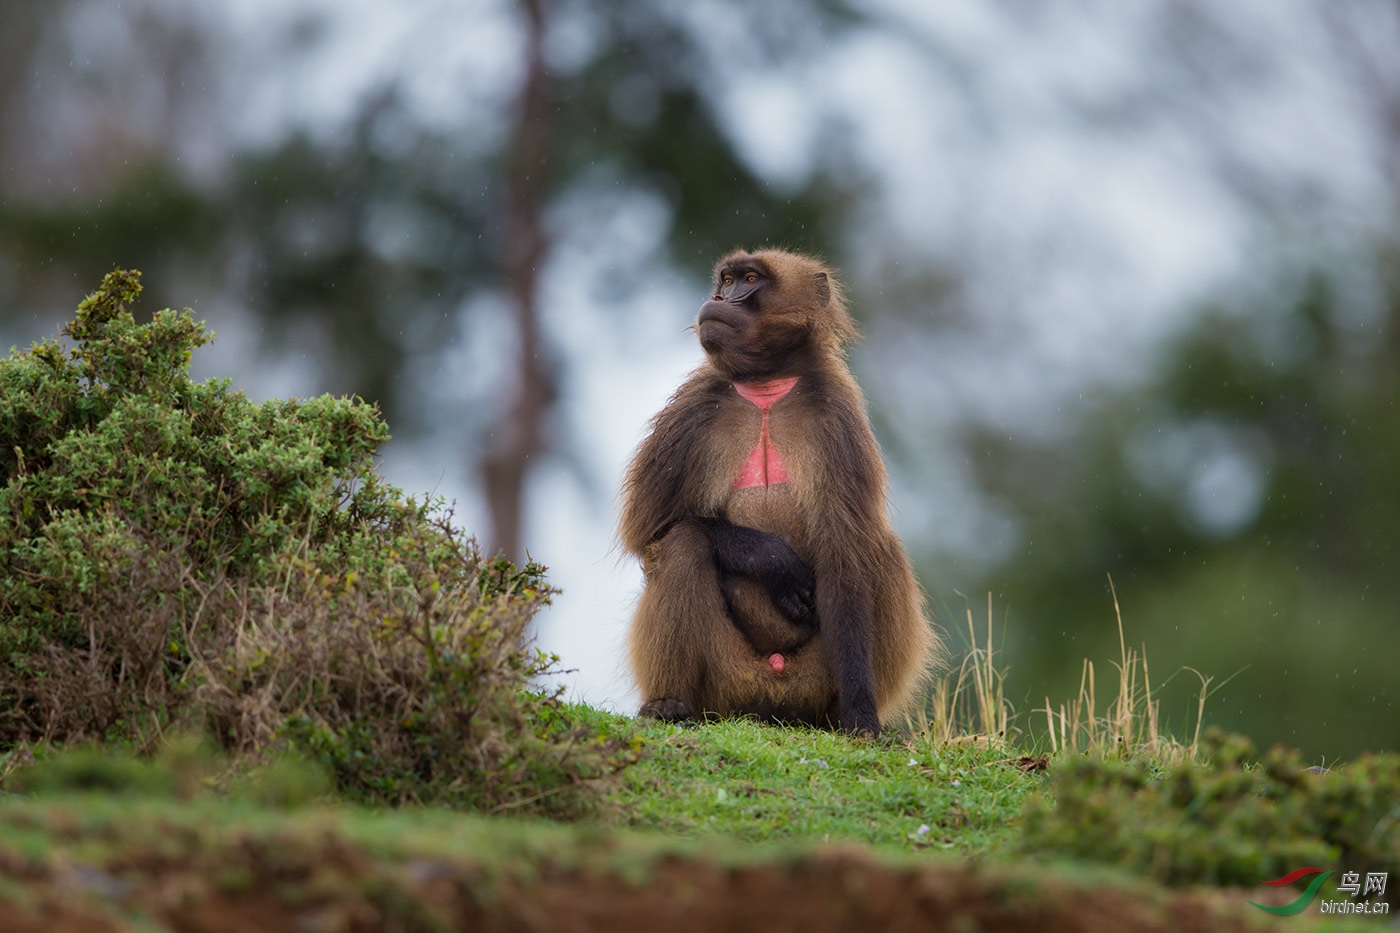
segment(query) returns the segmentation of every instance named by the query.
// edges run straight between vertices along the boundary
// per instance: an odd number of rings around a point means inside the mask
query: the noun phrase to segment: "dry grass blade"
[[[1108,580],[1113,603],[1120,650],[1119,660],[1113,663],[1118,672],[1117,693],[1103,716],[1098,715],[1093,662],[1084,659],[1078,696],[1055,709],[1047,696],[1044,710],[1052,753],[1106,753],[1123,757],[1150,757],[1169,762],[1194,759],[1197,751],[1205,703],[1211,679],[1190,668],[1185,668],[1201,679],[1196,714],[1196,725],[1189,744],[1165,733],[1161,729],[1160,700],[1154,692],[1144,645],[1140,650],[1127,648],[1122,614],[1111,575]]]
[[[1205,705],[1212,679],[1189,667],[1185,668],[1200,679],[1195,728],[1188,743],[1162,732],[1159,699],[1154,690],[1145,647],[1128,649],[1117,593],[1110,576],[1109,580],[1120,649],[1119,659],[1112,662],[1118,673],[1115,694],[1106,707],[1100,706],[1094,662],[1086,658],[1082,661],[1080,685],[1074,698],[1054,706],[1047,696],[1044,707],[1033,711],[1044,715],[1045,732],[1051,754],[1096,752],[1128,757],[1145,756],[1173,762],[1196,757]],[[1017,714],[1005,697],[1006,667],[998,667],[991,597],[988,593],[985,635],[979,640],[971,607],[966,612],[969,648],[954,670],[936,681],[931,698],[932,716],[914,724],[915,731],[943,744],[958,744],[970,741],[1005,741]]]
[[[1005,742],[1010,731],[1013,711],[1004,694],[1004,686],[1007,669],[998,667],[991,593],[988,593],[985,641],[978,640],[973,613],[969,605],[966,611],[969,648],[953,674],[945,675],[935,682],[931,701],[933,713],[931,723],[926,719],[916,724],[916,731],[945,744],[974,738],[990,742]]]

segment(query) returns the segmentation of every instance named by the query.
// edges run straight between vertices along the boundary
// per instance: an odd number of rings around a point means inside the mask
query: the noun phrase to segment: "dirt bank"
[[[152,856],[95,867],[69,861],[39,867],[10,858],[0,868],[0,929],[12,933],[91,933],[159,928],[183,931],[290,933],[381,930],[575,931],[657,930],[666,933],[720,930],[757,933],[891,930],[978,931],[1015,933],[1073,931],[1214,931],[1254,929],[1264,918],[1233,894],[1179,892],[1052,875],[1031,868],[985,869],[967,865],[889,866],[858,851],[824,851],[777,864],[720,865],[700,859],[671,856],[625,868],[537,864],[487,867],[471,859],[428,859],[384,864],[344,841],[328,839],[314,851],[252,840],[193,858]]]

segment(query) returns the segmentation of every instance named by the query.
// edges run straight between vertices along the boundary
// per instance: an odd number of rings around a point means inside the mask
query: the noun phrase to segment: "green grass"
[[[752,847],[806,848],[827,843],[868,845],[884,856],[929,852],[988,858],[1013,853],[1026,798],[1046,783],[1043,775],[1022,770],[1009,750],[976,742],[947,744],[924,737],[888,736],[872,740],[822,730],[769,726],[741,719],[685,726],[639,721],[575,705],[568,710],[597,735],[617,739],[629,736],[638,761],[613,779],[599,812],[587,824],[595,834],[634,829],[665,840],[710,844],[723,840]],[[90,745],[47,754],[7,776],[0,797],[0,817],[10,844],[30,844],[15,816],[40,801],[77,800],[84,819],[119,820],[137,807],[166,811],[199,826],[205,810],[225,818],[276,822],[307,808],[331,815],[358,838],[398,837],[413,827],[454,838],[478,835],[493,822],[438,806],[380,810],[352,805],[335,794],[316,766],[292,754],[251,771],[186,736],[172,741],[154,760]],[[548,827],[546,819],[511,819],[512,824]],[[128,841],[142,837],[139,819]],[[516,817],[510,809],[501,809],[497,817]]]
[[[613,795],[615,823],[689,837],[720,836],[744,842],[859,842],[886,853],[926,850],[966,856],[995,856],[1010,850],[1025,797],[1043,784],[1040,776],[1020,770],[1006,749],[973,744],[939,746],[926,739],[869,741],[813,729],[781,728],[733,720],[685,728],[658,723],[640,729],[646,755],[623,774],[624,786]]]

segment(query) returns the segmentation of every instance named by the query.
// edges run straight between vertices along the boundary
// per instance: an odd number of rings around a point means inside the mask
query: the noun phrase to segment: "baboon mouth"
[[[702,315],[696,324],[697,330],[702,330],[708,325],[720,324],[730,329],[734,329],[734,324],[717,314],[714,315]]]
[[[723,347],[727,336],[720,333],[711,325],[722,325],[732,333],[736,330],[733,325],[716,317],[700,321],[697,325],[696,331],[703,349],[708,353],[719,352]]]

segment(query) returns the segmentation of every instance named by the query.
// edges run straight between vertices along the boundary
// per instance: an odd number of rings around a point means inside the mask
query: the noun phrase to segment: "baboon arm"
[[[621,543],[628,552],[640,557],[648,546],[662,537],[677,521],[699,517],[711,455],[708,442],[719,405],[705,398],[704,389],[693,379],[685,384],[653,420],[648,434],[630,465],[624,483],[624,497],[620,527]]]
[[[828,467],[820,479],[822,509],[813,518],[811,552],[818,556],[814,571],[817,581],[816,608],[822,634],[828,645],[839,692],[840,727],[847,731],[878,733],[881,727],[878,717],[873,659],[875,592],[888,568],[882,564],[888,532],[883,510],[884,470],[857,398],[836,397],[828,406],[833,416],[821,421],[822,445]]]
[[[844,731],[877,734],[881,731],[878,710],[873,662],[873,600],[869,591],[840,580],[826,580],[819,577],[816,604],[821,633],[828,646],[839,697],[839,725]]]
[[[786,540],[780,536],[717,518],[703,518],[696,521],[709,540],[717,567],[725,574],[744,576],[762,583],[781,613],[790,621],[810,627],[817,623],[813,608],[815,581],[811,570]]]

